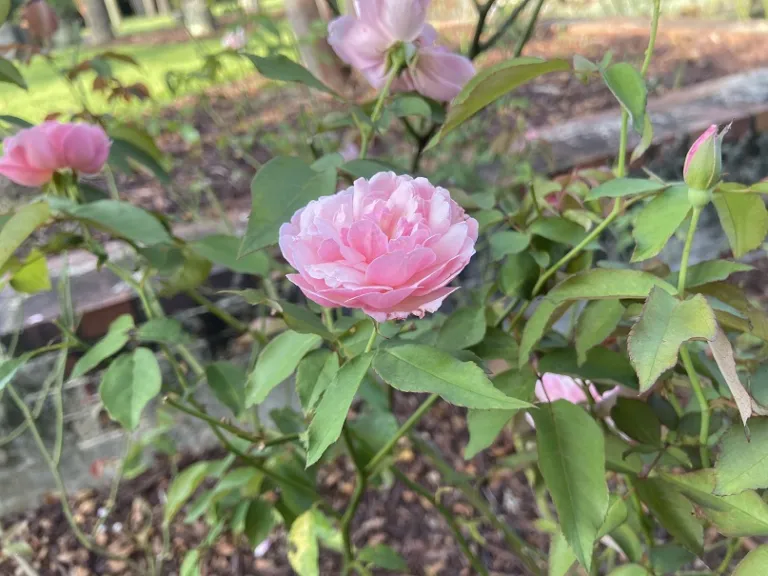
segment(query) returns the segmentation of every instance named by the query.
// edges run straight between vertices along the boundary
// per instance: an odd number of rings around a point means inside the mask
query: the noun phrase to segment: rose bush
[[[397,480],[437,509],[466,559],[466,573],[486,575],[497,549],[478,530],[490,530],[526,574],[563,576],[572,573],[648,576],[713,566],[715,574],[763,575],[767,548],[752,539],[768,536],[768,470],[768,423],[763,380],[768,348],[768,316],[739,286],[736,275],[753,269],[737,259],[761,248],[768,232],[767,185],[722,181],[722,133],[714,125],[693,143],[678,181],[667,182],[628,171],[654,141],[645,79],[653,52],[661,4],[654,0],[648,50],[641,68],[622,62],[515,57],[474,72],[473,60],[527,14],[514,51],[520,55],[542,5],[510,12],[488,39],[485,28],[494,0],[478,5],[479,19],[466,57],[437,48],[426,0],[363,0],[329,25],[328,42],[377,89],[376,99],[319,120],[308,145],[291,156],[277,155],[256,170],[251,189],[253,205],[247,228],[187,242],[175,236],[166,218],[126,202],[109,176],[109,196],[80,179],[81,174],[131,170],[138,164],[167,180],[163,159],[148,134],[113,117],[80,112],[92,125],[48,122],[5,138],[0,173],[25,186],[44,186],[44,194],[0,217],[0,272],[13,289],[27,294],[50,289],[45,257],[74,249],[88,252],[136,292],[145,317],[119,316],[99,342],[82,343],[64,285],[59,337],[53,344],[1,360],[0,383],[31,432],[60,489],[60,445],[48,448],[39,433],[39,417],[15,388],[14,375],[34,355],[62,353],[60,378],[98,377],[100,403],[135,442],[121,471],[132,474],[142,450],[156,443],[167,450],[173,418],[183,413],[209,429],[229,454],[225,459],[197,461],[170,479],[161,526],[149,525],[128,558],[104,549],[79,525],[65,496],[60,500],[73,533],[86,549],[123,563],[136,574],[168,573],[173,521],[203,522],[209,532],[177,565],[183,575],[201,574],[205,556],[223,532],[263,553],[278,523],[286,527],[289,563],[300,576],[320,576],[319,548],[327,550],[341,574],[371,575],[377,569],[418,573],[388,546],[365,546],[354,530],[366,492]],[[493,183],[452,146],[473,117],[534,77],[565,71],[606,85],[622,110],[619,153],[614,166],[555,175],[535,174],[524,159],[509,159],[511,144],[481,123],[476,150],[493,153]],[[494,445],[500,435],[514,454],[493,461],[501,483],[520,470],[537,518],[522,535],[515,519],[485,498],[487,480],[459,472],[413,427],[440,401],[467,409],[467,459]],[[227,357],[210,363],[194,355],[185,326],[165,314],[160,294],[185,293],[224,323],[239,344],[252,346],[246,367]],[[214,264],[254,278],[256,287],[237,293],[259,311],[259,321],[248,325],[200,292]],[[244,48],[221,54],[247,60],[269,79],[299,83],[344,103],[345,99],[283,54],[249,55]],[[700,214],[705,208],[718,215],[734,258],[690,262]],[[354,490],[338,510],[317,485],[316,468],[344,455],[355,471]],[[413,147],[409,171],[399,166],[403,158],[369,157],[370,145],[398,121]],[[259,419],[259,406],[285,381],[294,386],[300,407],[273,413],[276,430]],[[436,494],[400,469],[409,451],[440,473]],[[462,494],[475,513],[471,520],[459,519],[440,499],[450,489]],[[420,394],[421,404],[401,423],[393,412],[392,394]],[[657,258],[678,231],[686,237],[680,260],[670,266]],[[134,253],[133,268],[117,260],[100,243],[105,234]],[[35,243],[35,230],[66,221],[63,242]],[[142,415],[150,410],[163,415],[154,430],[138,438]],[[105,66],[90,59],[66,72],[69,77]],[[426,177],[418,170],[425,151],[431,154]],[[606,246],[629,227],[633,238]],[[206,399],[231,415],[214,416]],[[172,376],[162,375],[158,356],[168,363]],[[641,143],[629,154],[630,130]],[[351,131],[332,139],[322,136],[333,130]],[[111,78],[117,94],[131,90]],[[69,352],[78,358],[65,375]]]

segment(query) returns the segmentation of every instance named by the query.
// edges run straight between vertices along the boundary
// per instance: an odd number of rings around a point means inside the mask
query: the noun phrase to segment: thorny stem
[[[393,436],[371,459],[365,466],[360,460],[352,442],[352,438],[348,426],[344,426],[342,430],[343,437],[356,471],[356,482],[353,494],[341,521],[341,529],[344,546],[344,574],[349,574],[354,558],[354,552],[351,539],[351,525],[366,489],[369,479],[379,471],[381,463],[402,437],[407,434],[435,402],[439,399],[439,395],[433,394],[426,399],[403,424]],[[375,329],[365,353],[370,350],[377,331]]]
[[[267,342],[267,338],[260,331],[252,329],[245,323],[237,319],[228,312],[204,296],[197,290],[188,290],[186,294],[198,304],[202,306],[209,312],[226,324],[237,331],[245,334],[249,334],[256,338],[263,347]]]
[[[281,444],[298,440],[299,434],[289,434],[272,439],[266,440],[262,437],[251,433],[227,422],[215,418],[200,410],[187,406],[179,401],[172,395],[168,395],[163,399],[164,403],[178,410],[198,419],[218,427],[229,432],[235,436],[256,445],[261,449]]]
[[[453,514],[440,504],[434,496],[425,488],[420,484],[410,479],[407,475],[394,466],[392,469],[393,473],[403,484],[429,501],[432,506],[437,510],[446,522],[454,537],[459,547],[474,569],[477,573],[483,576],[488,576],[488,572],[486,568],[471,550],[467,541],[462,534],[460,528],[455,521]]]
[[[60,501],[64,515],[75,537],[84,548],[105,558],[127,563],[135,570],[141,570],[133,561],[126,557],[113,554],[95,544],[82,531],[75,521],[70,505],[67,499],[67,490],[57,464],[52,458],[41,436],[32,414],[26,404],[10,382],[6,387],[11,397],[27,423],[36,445],[48,467],[57,489],[60,494]]]
[[[447,479],[453,479],[451,484],[462,493],[470,505],[474,508],[497,530],[501,532],[509,548],[525,566],[530,573],[539,576],[544,574],[539,565],[540,554],[519,536],[514,531],[509,525],[498,517],[491,509],[487,502],[468,481],[459,476],[451,465],[441,458],[437,451],[426,442],[412,433],[410,437],[414,444],[434,465],[437,470]]]

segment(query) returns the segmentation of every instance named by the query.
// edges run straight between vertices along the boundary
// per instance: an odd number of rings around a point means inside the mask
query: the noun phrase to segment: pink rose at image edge
[[[425,179],[382,172],[369,179],[359,178],[350,188],[312,202],[295,213],[290,222],[283,224],[279,233],[279,244],[284,257],[299,272],[287,276],[308,298],[321,306],[359,308],[377,321],[403,319],[411,315],[422,316],[437,310],[447,296],[458,288],[446,287],[465,267],[474,253],[478,232],[478,222],[466,214],[444,188],[434,186]]]
[[[415,60],[393,84],[392,91],[415,91],[438,101],[450,101],[476,72],[470,60],[435,44],[437,32],[425,21],[429,0],[358,0],[355,4],[356,16],[348,15],[339,17],[330,23],[328,41],[342,60],[359,70],[373,87],[378,89],[384,85],[387,73],[388,52],[397,42],[412,43],[416,51]]]
[[[84,174],[96,174],[102,169],[108,158],[111,142],[102,128],[98,126],[80,123],[63,123],[51,121],[22,130],[3,141],[3,155],[0,159],[0,173],[16,183],[26,186],[39,186],[51,180],[54,172],[68,168]]]

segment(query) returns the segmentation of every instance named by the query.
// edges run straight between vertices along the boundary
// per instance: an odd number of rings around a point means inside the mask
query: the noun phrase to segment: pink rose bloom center
[[[300,210],[280,229],[279,242],[284,257],[299,272],[287,276],[310,299],[323,306],[359,308],[378,321],[404,318],[412,314],[421,317],[427,312],[435,312],[446,297],[457,288],[446,287],[467,264],[473,254],[479,226],[450,196],[447,190],[432,185],[426,179],[401,176],[389,172],[376,174],[371,180],[358,179],[353,186],[332,196],[322,197]]]

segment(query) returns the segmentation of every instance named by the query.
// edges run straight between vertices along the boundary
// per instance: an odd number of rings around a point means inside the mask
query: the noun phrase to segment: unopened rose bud
[[[709,199],[709,191],[719,182],[722,172],[722,140],[728,128],[718,134],[718,125],[712,125],[694,142],[687,154],[684,166],[684,181],[693,192],[689,197],[694,204],[706,204]]]

